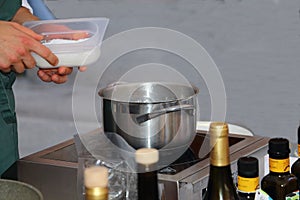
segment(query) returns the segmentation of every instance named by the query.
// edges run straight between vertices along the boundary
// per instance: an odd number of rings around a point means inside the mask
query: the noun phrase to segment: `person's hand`
[[[41,24],[41,25],[34,27],[33,31],[38,32],[49,33],[45,35],[44,36],[43,40],[49,41],[53,39],[77,40],[89,37],[89,33],[87,31],[81,30],[73,30],[64,25],[48,24]],[[59,66],[61,67],[48,69],[43,68],[39,68],[38,72],[37,74],[42,81],[58,83],[58,84],[66,82],[68,79],[68,75],[72,73],[73,70],[72,67],[63,66]],[[87,67],[78,67],[79,71],[85,71]]]
[[[53,82],[58,84],[65,83],[68,79],[68,75],[72,73],[73,69],[74,68],[68,67],[58,67],[60,68],[44,69],[40,68],[37,73],[37,74],[42,81],[47,82]],[[81,67],[77,68],[82,72],[86,70],[86,67]]]
[[[0,21],[0,71],[7,72],[14,71],[18,73],[22,73],[26,69],[30,69],[34,67],[36,63],[30,52],[34,52],[39,55],[46,60],[52,65],[57,65],[58,59],[49,49],[40,43],[44,36],[37,34],[33,31],[19,24],[12,22]]]

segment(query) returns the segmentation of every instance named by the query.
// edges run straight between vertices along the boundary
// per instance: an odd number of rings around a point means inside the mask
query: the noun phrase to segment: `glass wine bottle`
[[[290,166],[289,155],[290,151],[289,146],[289,141],[284,138],[273,138],[269,140],[269,148],[268,152],[269,156],[269,167],[270,173],[263,177],[261,184],[261,189],[269,196],[273,199],[280,200],[285,200],[287,196],[292,196],[294,192],[298,190],[298,184],[296,176],[292,175],[290,172]]]
[[[137,190],[138,188],[138,200],[159,200],[158,182],[157,173],[157,163],[159,159],[159,154],[157,149],[149,148],[141,148],[136,151],[135,156],[136,161],[138,169]]]
[[[212,122],[209,129],[211,150],[210,153],[210,167],[209,178],[206,192],[203,199],[206,200],[239,200],[237,193],[236,188],[233,182],[229,154],[228,124],[227,123],[221,122]]]

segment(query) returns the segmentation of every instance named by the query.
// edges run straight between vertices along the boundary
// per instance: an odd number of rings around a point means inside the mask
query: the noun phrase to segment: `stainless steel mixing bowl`
[[[99,94],[102,99],[103,128],[105,132],[113,132],[118,134],[124,138],[132,147],[136,148],[148,147],[160,149],[167,145],[171,148],[179,146],[188,145],[194,137],[196,131],[197,95],[199,91],[196,87],[189,85],[182,85],[174,83],[147,82],[143,83],[124,83],[111,85],[105,88],[100,89]]]

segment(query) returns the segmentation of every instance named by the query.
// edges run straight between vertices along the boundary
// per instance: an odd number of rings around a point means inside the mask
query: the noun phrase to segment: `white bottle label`
[[[256,191],[255,200],[272,200],[272,199],[267,193],[260,189],[261,190],[258,190]],[[299,191],[295,191],[297,192],[294,192],[290,194],[287,195],[285,199],[288,200],[299,200]]]
[[[267,193],[260,189],[256,191],[255,200],[272,200],[271,196],[270,198],[269,195]]]
[[[288,200],[299,200],[299,191],[295,191],[297,192],[294,192],[290,194],[287,195],[285,199]]]

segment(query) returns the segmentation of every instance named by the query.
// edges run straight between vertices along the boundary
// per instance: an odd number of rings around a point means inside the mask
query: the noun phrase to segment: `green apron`
[[[22,4],[22,0],[0,0],[0,20],[10,21],[13,17],[17,11],[21,6]]]
[[[13,96],[12,86],[16,78],[15,72],[6,73],[2,73],[0,70],[0,176],[6,170],[19,158],[18,149],[17,123],[16,118],[15,109],[14,94]],[[0,20],[4,20],[8,21],[12,19],[14,15],[21,5],[21,0],[0,0]]]
[[[17,125],[15,111],[14,94],[13,96],[12,85],[16,77],[15,73],[11,72],[7,74],[0,73],[0,128],[1,126],[0,133],[0,175],[17,160],[19,156],[18,153],[18,146]]]

